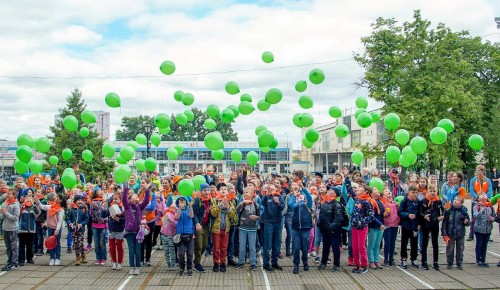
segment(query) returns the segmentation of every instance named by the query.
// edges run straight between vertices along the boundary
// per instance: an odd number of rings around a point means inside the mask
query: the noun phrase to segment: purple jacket
[[[122,203],[124,208],[125,214],[125,231],[132,233],[138,233],[140,224],[142,217],[142,211],[145,209],[149,202],[150,192],[147,188],[144,199],[141,204],[137,204],[129,203],[128,198],[128,193],[129,189],[127,186],[124,190],[122,197]]]

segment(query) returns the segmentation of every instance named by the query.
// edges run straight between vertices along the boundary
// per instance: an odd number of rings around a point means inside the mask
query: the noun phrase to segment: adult
[[[472,198],[471,211],[473,213],[474,206],[476,206],[478,197],[483,194],[486,194],[487,198],[491,198],[492,194],[492,183],[490,179],[485,176],[485,167],[482,165],[477,165],[475,172],[475,177],[471,179],[469,189],[470,187],[470,193]],[[470,232],[467,241],[471,241],[474,240],[474,216],[470,228]]]
[[[362,176],[364,180],[365,184],[369,184],[369,182],[371,178],[369,173],[370,173],[369,169],[365,167],[365,168],[362,169]]]
[[[336,200],[338,191],[333,189],[329,189],[324,199],[321,203],[319,218],[317,225],[323,236],[323,245],[321,261],[318,270],[326,268],[331,247],[334,256],[332,272],[338,272],[340,269],[340,253],[343,213],[342,205]]]
[[[282,212],[285,207],[284,199],[277,190],[275,184],[270,184],[268,194],[262,197],[262,205],[264,209],[262,214],[262,218],[264,223],[264,235],[266,238],[264,239],[263,264],[265,270],[269,272],[273,272],[273,268],[279,270],[284,270],[278,263],[278,254],[280,249],[281,243]],[[269,255],[272,249],[272,256]]]
[[[399,177],[399,173],[398,169],[394,168],[390,170],[388,184],[390,190],[393,197],[394,198],[400,196],[404,196],[405,192]]]
[[[500,173],[498,172],[496,167],[493,167],[492,170],[490,177],[491,181],[492,181],[493,193],[495,194],[499,192],[499,189]]]

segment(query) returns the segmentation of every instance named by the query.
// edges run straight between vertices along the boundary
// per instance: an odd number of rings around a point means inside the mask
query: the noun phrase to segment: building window
[[[355,130],[351,132],[351,141],[352,147],[356,147],[356,146],[360,145],[361,141],[361,131],[359,130]]]
[[[323,150],[326,152],[328,152],[330,148],[329,149],[330,141],[330,133],[326,133],[322,135],[323,145]]]
[[[350,132],[351,130],[351,116],[347,116],[343,117],[343,124],[345,124],[348,128]]]
[[[389,139],[389,135],[388,137],[387,132],[385,126],[379,124],[377,127],[378,131],[377,133],[378,137],[378,142],[382,142],[387,140]]]

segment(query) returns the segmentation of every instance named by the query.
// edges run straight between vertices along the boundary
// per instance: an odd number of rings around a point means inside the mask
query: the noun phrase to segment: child
[[[304,271],[308,271],[309,267],[307,259],[308,255],[309,238],[310,230],[314,227],[311,215],[316,213],[312,211],[313,200],[311,193],[300,184],[298,186],[302,189],[296,194],[291,197],[288,205],[294,212],[292,220],[292,246],[294,267],[293,271],[294,275],[299,273],[300,257],[300,253],[302,250],[302,260]]]
[[[453,206],[445,212],[444,219],[442,225],[441,231],[443,238],[447,243],[446,247],[447,263],[447,269],[451,269],[454,261],[455,248],[456,246],[456,265],[459,270],[463,270],[463,258],[465,234],[465,227],[469,224],[470,218],[467,209],[463,204],[465,200],[460,196],[456,196],[453,201]]]
[[[47,211],[41,210],[40,214],[37,216],[35,221],[36,229],[35,246],[36,256],[42,256],[44,252],[44,240],[46,236],[47,232],[46,219],[47,221]],[[34,199],[35,201],[38,200],[43,204],[47,204],[46,197],[42,190],[37,190]],[[53,190],[53,187],[48,188]]]
[[[161,235],[161,239],[164,249],[164,253],[165,259],[167,266],[167,271],[173,271],[176,267],[176,253],[173,239],[176,233],[177,225],[177,219],[175,219],[175,214],[176,208],[175,204],[172,203],[170,207],[166,209],[166,210],[162,218]]]
[[[69,231],[71,231],[73,239],[73,244],[76,256],[75,265],[78,266],[82,263],[87,263],[87,261],[84,250],[84,239],[85,227],[89,221],[89,215],[82,196],[80,195],[75,195],[69,209],[66,217],[66,221],[68,225]]]
[[[107,250],[106,246],[107,240],[107,228],[108,218],[103,218],[103,211],[105,210],[104,206],[103,193],[99,188],[94,188],[92,196],[92,201],[90,205],[90,217],[92,221],[92,235],[95,242],[95,248],[96,260],[95,265],[105,265],[107,261]]]
[[[149,232],[144,238],[144,240],[141,244],[141,257],[142,265],[146,266],[150,266],[152,265],[150,261],[152,251],[153,235],[154,230],[155,226],[155,211],[157,202],[156,195],[160,193],[158,189],[155,184],[154,184],[151,190],[153,194],[151,196],[148,201],[148,205],[143,211],[143,219],[145,219],[147,227],[151,230]],[[139,202],[142,202],[145,197],[144,194],[144,190],[141,189],[139,195]],[[144,178],[141,182],[141,186],[152,182],[148,178]]]
[[[332,187],[334,188],[328,190],[326,195],[322,199],[317,225],[322,234],[323,240],[323,245],[321,261],[320,265],[318,266],[318,270],[326,269],[327,262],[331,246],[334,258],[332,272],[336,272],[340,271],[340,253],[341,241],[342,223],[344,216],[343,207],[341,203],[336,200],[337,196],[338,188]]]
[[[474,228],[474,232],[476,239],[476,245],[475,249],[476,257],[476,262],[478,267],[490,267],[486,262],[486,256],[487,248],[493,225],[496,215],[491,203],[488,199],[487,194],[482,194],[477,197],[478,204],[473,208]]]
[[[8,189],[5,201],[0,209],[0,214],[2,215],[3,219],[4,242],[6,247],[7,256],[8,258],[6,266],[2,268],[2,271],[8,271],[16,269],[18,266],[18,232],[20,212],[20,205],[16,198],[17,193],[17,189]]]
[[[48,236],[56,236],[56,246],[53,250],[49,250],[50,256],[49,266],[59,266],[61,262],[60,260],[61,256],[61,246],[60,242],[62,230],[62,226],[64,219],[64,211],[61,205],[64,201],[55,193],[51,193],[47,195],[48,205],[42,205],[38,199],[35,201],[42,210],[47,211],[47,220]]]
[[[109,238],[110,255],[113,263],[112,268],[114,270],[122,270],[122,265],[124,253],[123,245],[123,241],[125,225],[125,221],[124,210],[123,205],[121,199],[121,195],[117,193],[114,195],[112,200],[102,213],[103,218],[108,218]],[[110,207],[114,206],[114,205],[118,206],[120,212],[116,213],[116,215],[111,215],[110,211]]]
[[[25,195],[25,199],[21,207],[20,213],[21,213],[19,220],[19,249],[20,247],[19,256],[19,266],[24,266],[25,262],[32,264],[34,264],[33,257],[33,243],[36,230],[35,222],[36,218],[40,212],[40,208],[34,205],[33,194],[31,189],[24,189],[29,192]]]
[[[192,206],[193,201],[188,203],[186,197],[180,196],[176,202],[178,208],[175,214],[175,218],[177,221],[176,235],[180,235],[179,248],[179,267],[180,265],[179,275],[182,276],[184,275],[185,268],[187,264],[187,276],[193,276],[192,268],[193,264],[194,242],[194,225],[193,220],[194,214]],[[187,263],[186,262],[186,255],[187,257]],[[215,250],[214,255],[215,257]]]
[[[439,233],[439,224],[444,218],[444,207],[437,193],[437,188],[434,184],[430,184],[428,190],[428,192],[424,198],[420,201],[419,210],[419,215],[422,237],[421,260],[423,269],[428,270],[429,268],[427,262],[427,250],[429,239],[429,233],[432,237],[433,257],[433,266],[436,271],[440,269],[438,261],[439,253],[438,237]]]
[[[351,273],[356,273],[363,274],[368,272],[368,261],[366,245],[366,240],[368,232],[368,226],[373,220],[374,216],[372,206],[369,200],[370,200],[371,189],[366,185],[359,185],[357,189],[356,196],[354,202],[353,210],[351,218],[352,234],[352,248],[354,261],[354,267]]]
[[[418,189],[415,185],[409,186],[409,192],[402,200],[399,207],[398,212],[401,222],[401,268],[407,269],[407,250],[408,242],[410,242],[411,249],[410,254],[411,263],[414,268],[418,268],[421,266],[416,261],[418,254],[418,233],[420,229],[420,225],[418,223],[419,204],[417,199]]]
[[[252,190],[249,188],[244,188],[243,201],[237,206],[236,211],[239,217],[239,255],[237,268],[241,268],[245,265],[246,250],[248,244],[250,262],[250,266],[253,271],[257,271],[256,262],[256,251],[257,223],[260,218],[259,205],[255,203]]]
[[[6,181],[2,180],[0,180],[0,208],[5,201],[9,186],[8,188],[8,186]],[[0,240],[3,240],[3,231],[2,227],[3,219],[3,215],[0,214]]]
[[[156,197],[156,203],[157,205],[155,211],[155,225],[153,233],[153,244],[152,242],[153,248],[154,246],[156,250],[160,250],[162,249],[162,245],[161,238],[159,242],[157,241],[161,231],[162,225],[162,218],[164,215],[164,213],[167,209],[163,195],[160,190],[155,191]]]
[[[398,205],[393,199],[390,190],[386,187],[383,192],[383,197],[386,202],[386,214],[384,218],[384,224],[386,228],[384,231],[384,266],[394,266],[394,259],[395,245],[398,233],[400,219],[398,215]]]
[[[200,192],[196,198],[193,205],[194,217],[194,221],[196,229],[195,236],[196,236],[195,241],[194,268],[195,272],[204,273],[205,271],[204,267],[201,264],[201,256],[205,250],[207,250],[209,238],[211,234],[210,231],[211,220],[210,215],[210,204],[211,200],[210,193],[210,188],[208,184],[204,183],[200,185]]]
[[[238,242],[239,238],[238,227],[239,222],[236,213],[230,221],[230,228],[228,240],[228,244],[227,255],[228,265],[233,266],[237,266],[237,264],[234,260],[234,252],[238,250]],[[235,209],[238,204],[236,193],[236,189],[234,185],[230,183],[227,184],[228,192],[228,200],[232,205]]]
[[[378,269],[383,269],[379,261],[379,252],[383,234],[385,229],[384,220],[385,208],[380,198],[380,194],[377,188],[373,186],[370,202],[372,206],[373,210],[373,221],[369,224],[368,241],[368,250],[367,248],[368,259],[370,266],[373,270]]]

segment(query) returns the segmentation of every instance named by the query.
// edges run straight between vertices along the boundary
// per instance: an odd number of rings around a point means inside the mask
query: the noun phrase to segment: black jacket
[[[458,209],[452,206],[449,210],[445,211],[444,217],[445,217],[442,224],[441,231],[442,236],[448,236],[451,238],[463,238],[465,235],[465,227],[469,225],[471,222],[468,212],[467,208],[464,206]],[[463,224],[466,218],[468,221],[467,225]]]
[[[318,224],[319,229],[323,232],[331,232],[335,235],[341,235],[341,225],[343,218],[343,211],[342,206],[339,202],[335,201],[329,201],[321,205]]]
[[[398,210],[398,214],[400,218],[400,222],[402,229],[411,230],[415,231],[418,229],[419,213],[419,200],[411,201],[406,194],[404,198],[401,202]],[[413,214],[416,216],[415,219],[410,219],[408,214]]]
[[[438,218],[444,215],[444,208],[441,200],[435,201],[429,205],[429,201],[426,197],[419,202],[419,223],[422,228],[428,229],[432,229],[439,228],[439,222]],[[430,221],[425,220],[425,216],[430,213]]]

